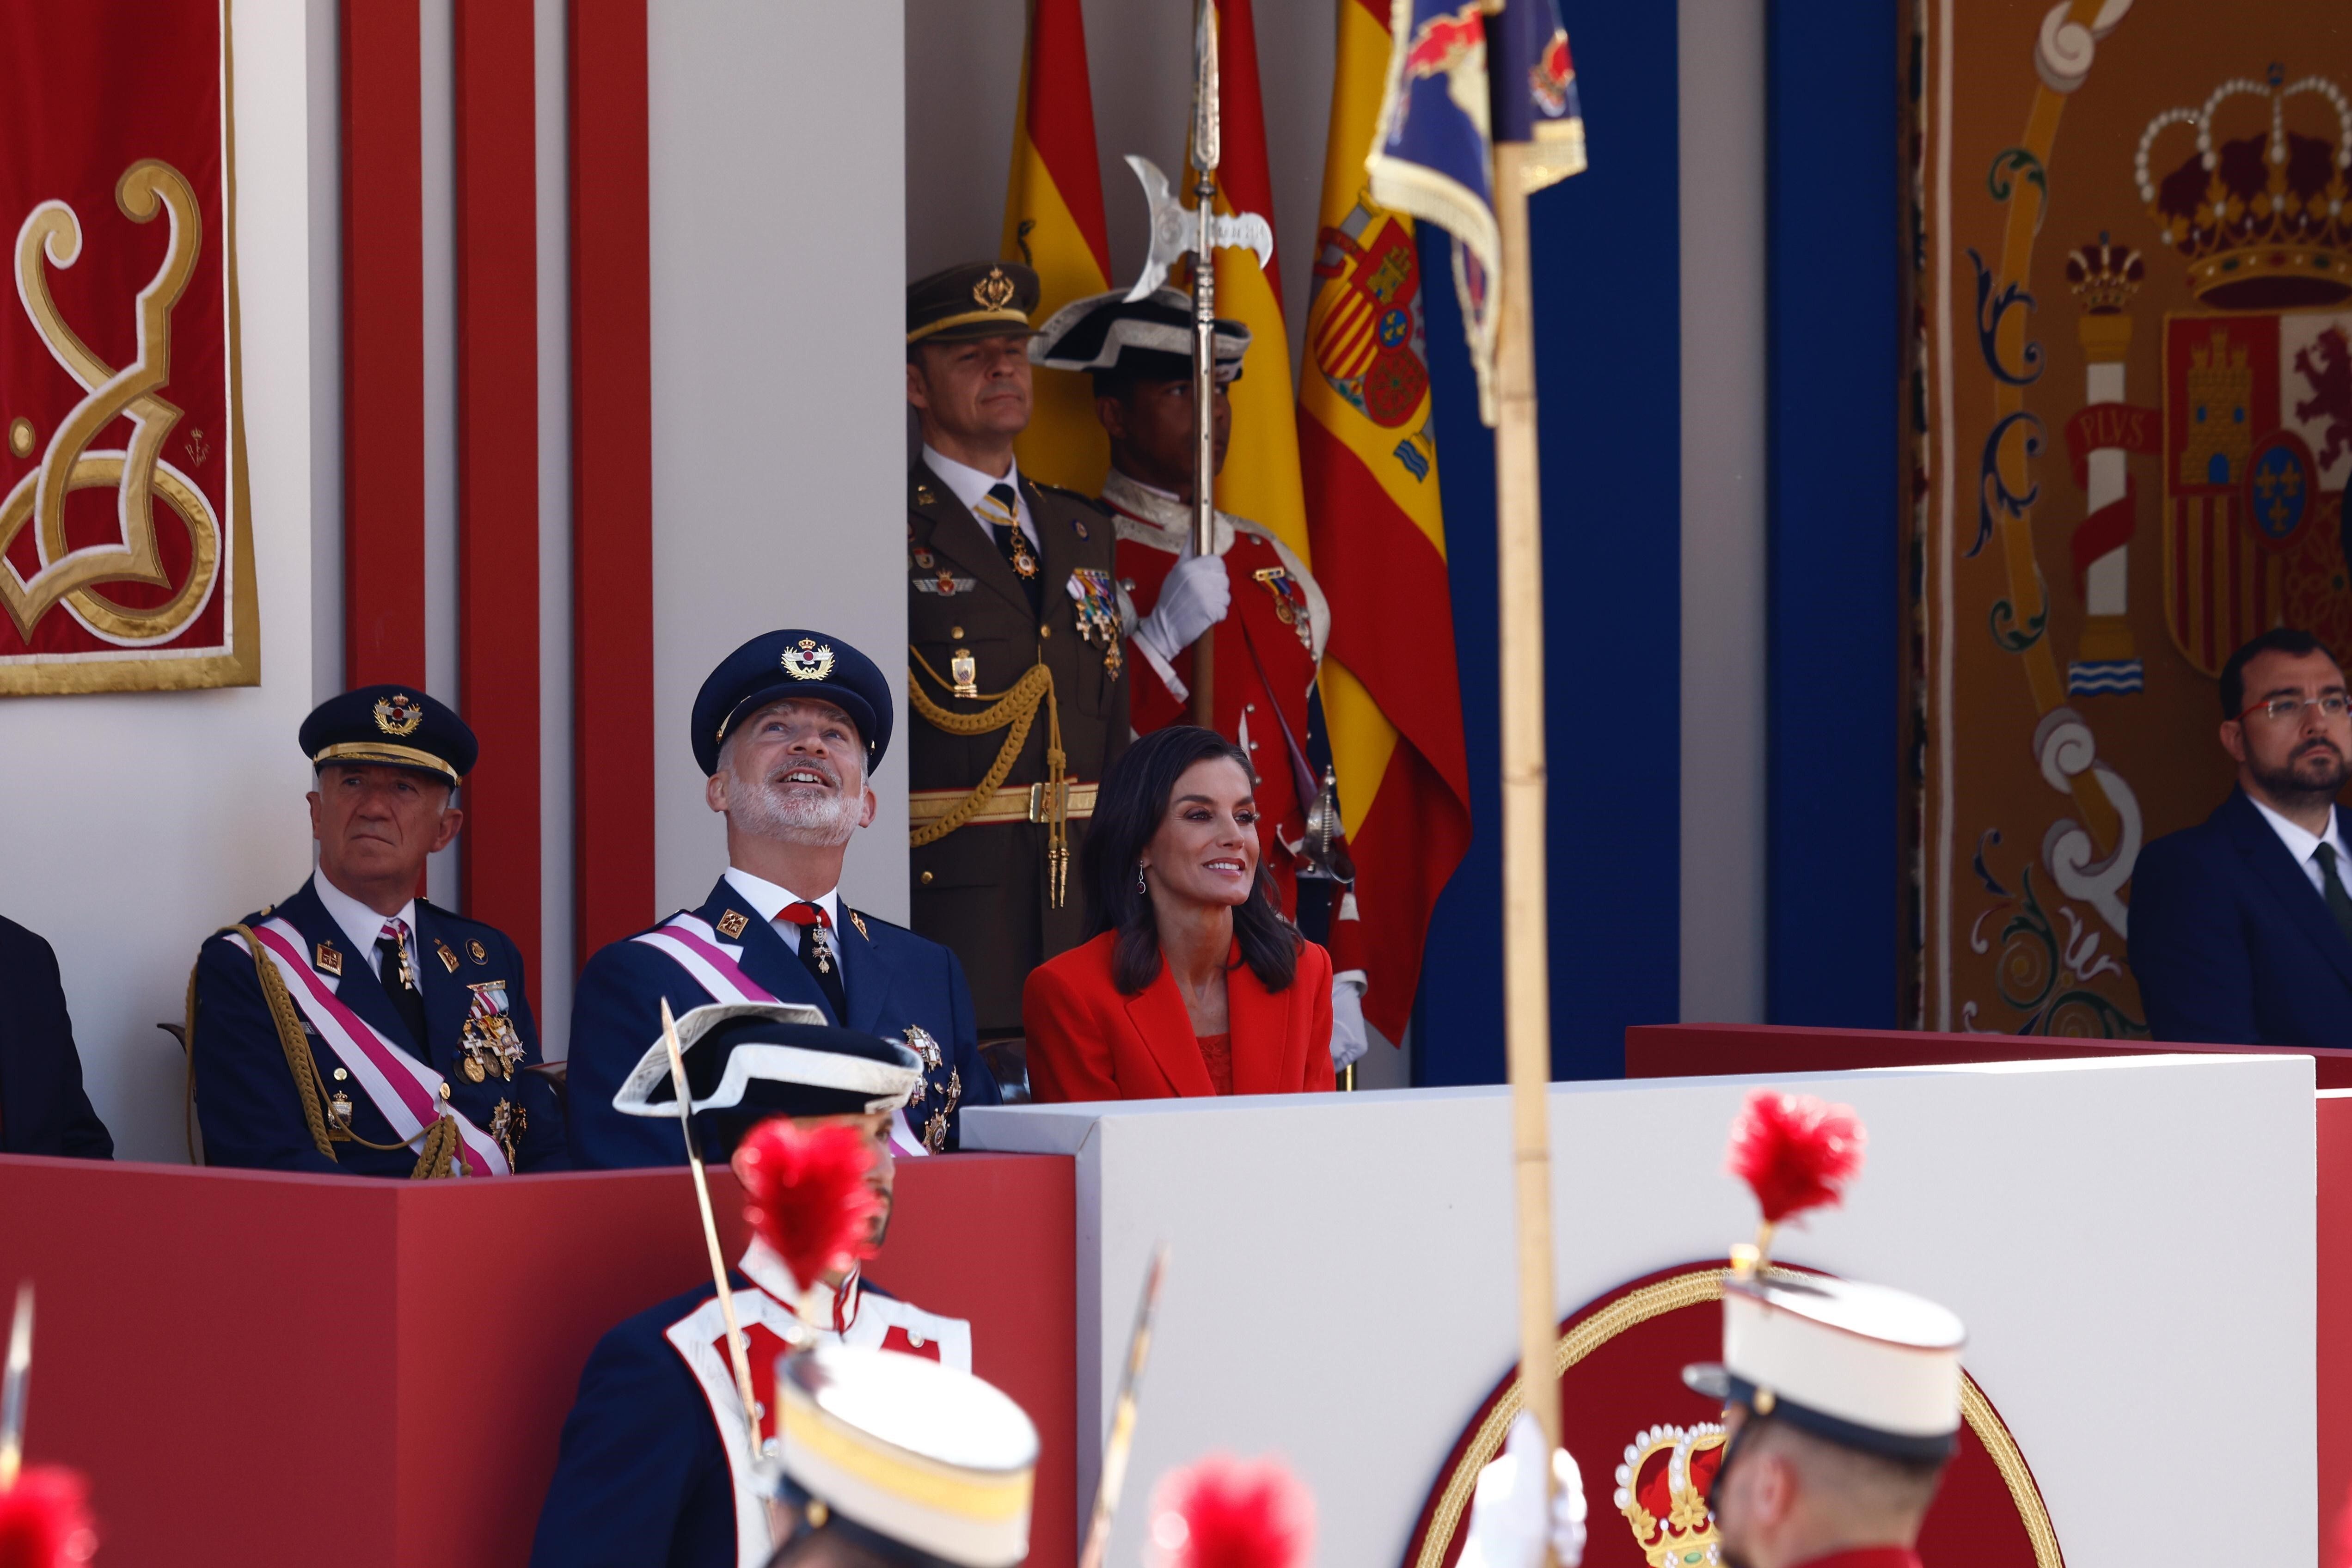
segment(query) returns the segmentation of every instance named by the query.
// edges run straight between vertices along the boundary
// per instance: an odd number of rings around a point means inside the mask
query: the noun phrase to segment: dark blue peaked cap
[[[299,730],[299,743],[315,766],[394,766],[425,773],[455,786],[472,770],[479,752],[477,736],[458,715],[415,686],[372,685],[347,691],[317,706]]]
[[[693,752],[706,776],[716,773],[720,746],[740,721],[766,704],[788,698],[819,700],[835,704],[851,717],[866,744],[866,766],[869,776],[881,762],[891,736],[894,714],[890,684],[881,669],[867,657],[844,640],[813,630],[795,628],[770,632],[743,644],[718,666],[701,686],[691,714]]]

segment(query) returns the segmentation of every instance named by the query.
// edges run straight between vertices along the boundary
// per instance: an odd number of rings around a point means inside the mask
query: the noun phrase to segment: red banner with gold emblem
[[[259,667],[236,345],[228,0],[86,0],[79,5],[12,6],[0,30],[10,80],[0,115],[0,222],[6,224],[12,283],[0,330],[0,694],[175,689],[257,683]]]

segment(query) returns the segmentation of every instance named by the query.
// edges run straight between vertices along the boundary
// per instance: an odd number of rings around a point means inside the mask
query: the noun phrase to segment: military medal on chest
[[[528,1126],[528,1114],[522,1108],[502,1098],[497,1105],[488,1131],[489,1135],[500,1147],[510,1168],[516,1165],[520,1137]]]
[[[908,1025],[901,1031],[906,1044],[919,1057],[926,1075],[908,1100],[910,1106],[925,1103],[930,1087],[929,1075],[945,1064],[944,1053],[933,1035],[919,1026]],[[960,1070],[950,1067],[949,1081],[940,1103],[923,1126],[923,1143],[931,1153],[944,1152],[949,1116],[955,1110],[961,1095]]]
[[[1074,613],[1076,631],[1084,642],[1102,647],[1105,669],[1116,680],[1123,662],[1123,638],[1117,589],[1109,572],[1094,568],[1077,568],[1071,573],[1066,587],[1075,605]]]
[[[1276,618],[1297,635],[1302,646],[1311,653],[1313,649],[1313,637],[1310,614],[1303,587],[1282,565],[1255,570],[1252,576],[1272,595]]]
[[[480,1084],[495,1070],[503,1081],[511,1079],[526,1052],[510,1016],[504,981],[470,985],[469,1012],[461,1030],[462,1070],[470,1082]]]

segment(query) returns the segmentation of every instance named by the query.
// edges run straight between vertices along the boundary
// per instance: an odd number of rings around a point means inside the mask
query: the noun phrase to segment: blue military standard
[[[666,1000],[676,1016],[712,1004],[782,1002],[813,1006],[826,1022],[905,1045],[921,1063],[922,1078],[893,1124],[899,1153],[938,1152],[955,1147],[960,1107],[1000,1103],[999,1089],[979,1054],[973,1005],[961,964],[950,950],[845,902],[837,887],[847,842],[875,814],[869,774],[886,754],[894,718],[889,682],[869,658],[843,641],[811,630],[772,631],[740,647],[706,679],[692,710],[692,742],[711,809],[726,816],[730,863],[704,903],[594,953],[583,970],[575,997],[570,1063],[572,1152],[579,1165],[607,1168],[684,1163],[676,1130],[617,1110],[614,1097],[660,1033],[659,1008]]]
[[[320,868],[292,897],[226,928],[201,950],[190,989],[189,1063],[205,1158],[215,1164],[386,1176],[499,1175],[566,1164],[562,1110],[551,1086],[530,1068],[541,1061],[520,952],[500,931],[413,896],[427,856],[457,832],[457,787],[478,753],[473,734],[453,712],[409,689],[381,686],[347,693],[321,705],[302,726],[301,742],[317,773],[311,807]]]

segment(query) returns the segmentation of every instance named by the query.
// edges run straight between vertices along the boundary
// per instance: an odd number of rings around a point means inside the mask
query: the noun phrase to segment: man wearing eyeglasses
[[[2352,856],[2335,800],[2352,774],[2352,699],[2335,655],[2308,632],[2280,626],[2238,648],[2221,671],[2220,742],[2237,765],[2237,788],[2204,823],[2154,841],[2143,850],[2133,874],[2128,953],[2155,1037],[2173,1041],[2352,1047]]]

